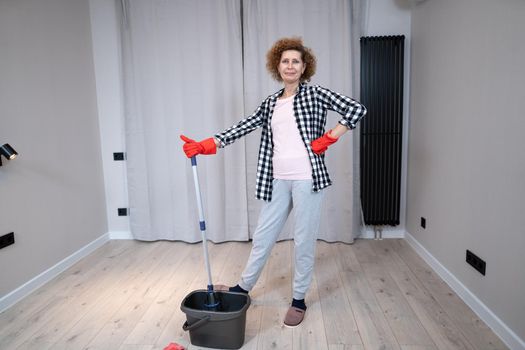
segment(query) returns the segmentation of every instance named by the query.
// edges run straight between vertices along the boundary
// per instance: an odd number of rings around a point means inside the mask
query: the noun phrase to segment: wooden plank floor
[[[252,303],[247,313],[244,349],[347,350],[380,349],[423,350],[452,349],[508,349],[501,341],[458,297],[402,239],[381,240],[357,240],[353,245],[318,242],[315,275],[306,301],[309,308],[303,324],[295,329],[284,328],[282,321],[291,300],[293,253],[293,241],[276,243],[269,261],[251,295]],[[181,328],[187,316],[180,310],[180,303],[191,291],[204,288],[207,284],[201,245],[178,242],[157,242],[111,241],[11,308],[0,314],[0,349],[61,349],[160,350],[172,341],[191,349],[200,349],[190,344],[188,335]],[[251,243],[231,242],[209,245],[214,281],[229,284],[236,283],[250,252]]]

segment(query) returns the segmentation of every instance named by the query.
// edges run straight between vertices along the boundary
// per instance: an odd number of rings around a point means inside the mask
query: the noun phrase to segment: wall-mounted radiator
[[[367,108],[368,112],[366,117],[361,121],[360,130],[360,153],[361,197],[364,220],[366,225],[398,225],[400,221],[400,204],[402,136],[403,92],[404,36],[381,36],[379,37],[361,37],[360,42],[361,49],[360,92],[360,100]]]

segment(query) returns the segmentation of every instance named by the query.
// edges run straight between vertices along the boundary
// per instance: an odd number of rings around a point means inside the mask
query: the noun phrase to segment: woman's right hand
[[[216,154],[217,147],[214,138],[208,138],[199,142],[191,139],[181,134],[180,137],[185,143],[183,146],[183,150],[188,158],[191,158],[199,154],[209,155],[212,154]]]

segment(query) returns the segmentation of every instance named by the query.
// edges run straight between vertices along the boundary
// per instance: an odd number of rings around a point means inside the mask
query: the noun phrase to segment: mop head
[[[208,285],[207,293],[206,296],[206,300],[204,304],[204,305],[208,310],[213,311],[221,311],[220,308],[221,303],[217,294],[214,290],[212,285]]]

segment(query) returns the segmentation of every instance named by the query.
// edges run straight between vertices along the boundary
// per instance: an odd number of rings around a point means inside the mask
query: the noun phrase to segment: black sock
[[[306,310],[307,308],[305,304],[304,299],[296,300],[298,299],[293,299],[291,307],[296,307],[303,310]]]
[[[248,294],[249,292],[245,290],[238,285],[237,285],[233,287],[231,287],[230,286],[229,291],[234,292],[238,292]]]

